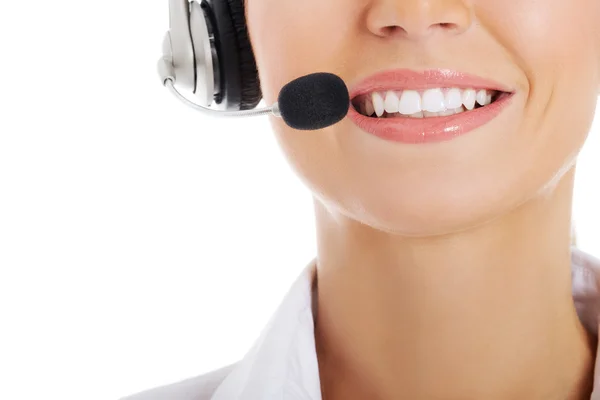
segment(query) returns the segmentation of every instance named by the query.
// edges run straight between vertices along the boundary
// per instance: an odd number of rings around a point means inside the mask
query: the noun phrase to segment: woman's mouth
[[[434,88],[426,90],[376,91],[354,97],[352,101],[353,108],[362,115],[367,117],[382,118],[427,118],[448,116],[461,113],[488,106],[497,100],[501,95],[507,93],[501,91],[482,89],[443,88]]]
[[[392,70],[373,75],[351,89],[351,106],[347,116],[362,130],[386,140],[408,143],[422,143],[446,141],[471,131],[491,121],[502,112],[514,96],[514,91],[498,83],[486,79],[449,70],[428,70],[421,72],[409,70]]]

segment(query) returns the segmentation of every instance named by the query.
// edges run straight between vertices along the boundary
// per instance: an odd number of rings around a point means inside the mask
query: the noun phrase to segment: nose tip
[[[422,39],[437,34],[455,35],[465,32],[472,24],[472,9],[461,0],[381,0],[374,2],[367,16],[367,23],[370,31],[381,37],[400,37],[408,39]]]

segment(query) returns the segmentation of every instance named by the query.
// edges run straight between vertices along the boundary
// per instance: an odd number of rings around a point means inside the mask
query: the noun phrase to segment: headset
[[[193,93],[196,101],[204,107],[212,106],[225,111],[253,110],[263,98],[255,59],[248,33],[245,14],[245,0],[169,0],[169,14],[170,28],[163,41],[163,55],[159,62],[158,69],[165,86],[168,80]]]
[[[256,116],[269,114],[282,118],[288,126],[301,130],[316,130],[335,124],[347,115],[350,104],[348,91],[344,82],[339,76],[325,72],[318,72],[297,78],[284,86],[280,91],[277,102],[270,107],[256,108],[263,98],[256,62],[247,29],[244,0],[169,0],[170,30],[166,33],[163,43],[163,54],[158,63],[158,71],[163,84],[181,101],[196,110],[213,116],[232,117]],[[175,88],[175,84],[193,93],[196,101],[190,101]]]

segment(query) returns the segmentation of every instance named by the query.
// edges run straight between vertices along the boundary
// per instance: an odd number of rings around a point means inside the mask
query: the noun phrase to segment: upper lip
[[[399,90],[423,90],[431,88],[463,88],[482,89],[499,91],[504,92],[513,92],[512,89],[498,82],[485,78],[448,69],[430,69],[421,71],[417,71],[408,69],[396,69],[383,71],[368,77],[354,85],[350,89],[350,98],[352,99],[360,95],[376,91]]]

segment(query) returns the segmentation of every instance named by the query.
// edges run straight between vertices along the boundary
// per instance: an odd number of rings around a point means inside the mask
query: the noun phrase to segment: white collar
[[[315,312],[313,291],[316,272],[316,258],[309,262],[295,282],[251,349],[246,355],[232,370],[213,394],[211,400],[257,400],[283,399],[306,400],[322,400],[314,334],[314,318]],[[577,311],[585,327],[595,335],[598,331],[598,317],[600,313],[600,260],[573,247],[572,259],[573,297]],[[598,358],[594,384],[594,391],[590,400],[600,400],[600,358]]]
[[[213,394],[212,400],[257,400],[280,399],[321,400],[320,383],[314,337],[313,300],[312,292],[316,269],[316,257],[304,269],[302,273],[296,280],[275,313],[271,318],[258,339],[245,357],[241,360]]]

